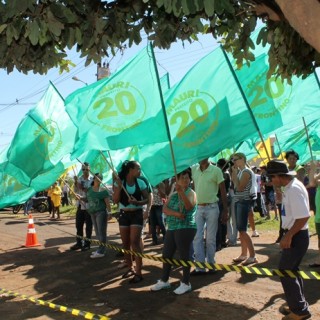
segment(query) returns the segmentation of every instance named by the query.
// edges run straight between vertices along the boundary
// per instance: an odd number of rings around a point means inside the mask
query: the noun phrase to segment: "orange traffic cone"
[[[23,246],[27,247],[31,247],[40,246],[42,245],[38,243],[37,238],[36,232],[32,215],[31,214],[29,215],[28,230],[26,240],[26,244]]]

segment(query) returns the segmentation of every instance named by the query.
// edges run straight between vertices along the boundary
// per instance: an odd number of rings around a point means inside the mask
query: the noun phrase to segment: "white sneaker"
[[[90,258],[94,259],[99,258],[101,258],[105,256],[105,254],[99,253],[96,251],[97,252],[93,252],[90,256]]]
[[[259,233],[255,230],[255,232],[254,230],[251,237],[259,237]]]
[[[163,280],[158,280],[156,284],[151,287],[150,288],[151,291],[159,291],[163,289],[167,289],[171,287],[170,283],[168,281],[166,282],[161,281]]]
[[[184,283],[180,282],[180,286],[176,289],[174,291],[175,294],[180,295],[181,295],[190,291],[191,291],[192,287],[191,289],[191,284],[189,283],[188,285]]]

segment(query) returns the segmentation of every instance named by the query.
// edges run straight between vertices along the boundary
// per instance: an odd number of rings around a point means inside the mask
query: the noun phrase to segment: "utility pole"
[[[97,81],[102,79],[110,77],[111,74],[109,66],[109,63],[103,63],[103,66],[101,66],[101,63],[98,63],[97,66]]]

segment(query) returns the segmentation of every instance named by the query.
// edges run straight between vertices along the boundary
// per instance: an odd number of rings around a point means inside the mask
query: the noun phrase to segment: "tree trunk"
[[[284,15],[290,24],[306,41],[320,53],[320,4],[319,0],[276,0]]]

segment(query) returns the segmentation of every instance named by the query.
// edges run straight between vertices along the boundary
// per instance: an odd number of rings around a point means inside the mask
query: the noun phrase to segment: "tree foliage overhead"
[[[69,63],[65,50],[75,47],[86,59],[86,64],[99,61],[104,56],[112,54],[125,43],[138,45],[142,40],[141,36],[144,32],[156,47],[169,49],[172,43],[179,40],[191,42],[197,40],[198,33],[211,33],[215,39],[220,39],[225,49],[233,54],[240,66],[255,59],[251,51],[254,45],[249,36],[256,27],[259,12],[254,8],[265,3],[280,14],[280,21],[266,20],[266,25],[260,32],[259,41],[270,44],[269,58],[270,66],[269,74],[278,74],[289,80],[292,74],[308,76],[320,62],[319,53],[302,39],[285,19],[275,1],[251,0],[244,1],[234,0],[120,0],[111,1],[91,0],[3,0],[0,3],[0,68],[6,69],[9,74],[14,68],[25,73],[31,71],[42,74],[47,72],[50,68],[59,66],[61,71],[68,70]],[[265,19],[268,14],[262,13]]]

